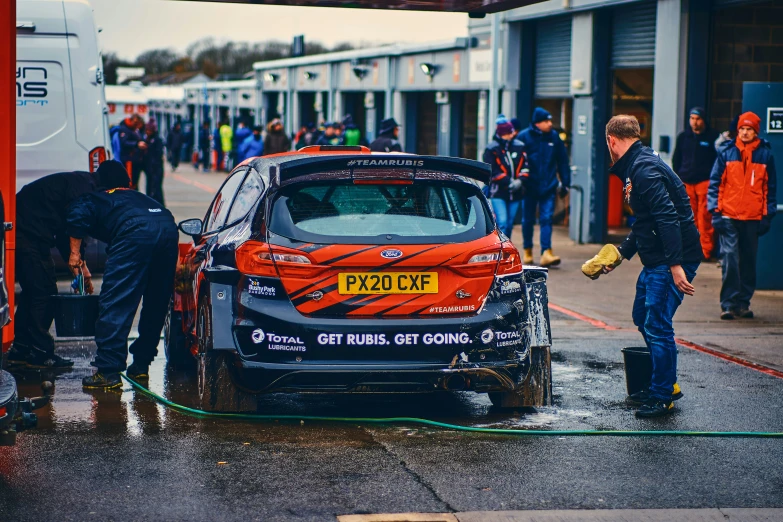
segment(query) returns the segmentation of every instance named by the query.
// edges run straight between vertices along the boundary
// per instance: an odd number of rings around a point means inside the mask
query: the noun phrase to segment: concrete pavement
[[[751,320],[741,319],[722,321],[719,317],[720,312],[719,295],[721,283],[721,272],[715,263],[702,263],[693,284],[697,290],[693,297],[686,297],[675,317],[675,331],[678,338],[783,372],[783,291],[757,291],[750,305],[757,318]],[[565,228],[556,226],[553,239],[553,249],[562,259],[561,266],[550,269],[549,288],[550,303],[603,322],[609,326],[636,331],[631,318],[631,308],[635,292],[635,284],[642,266],[637,255],[631,261],[624,261],[616,270],[593,281],[581,274],[581,264],[597,253],[601,245],[579,245],[569,239]],[[521,249],[521,229],[516,227],[513,236],[514,243]],[[536,245],[539,236],[536,228]],[[538,246],[533,253],[538,256]]]

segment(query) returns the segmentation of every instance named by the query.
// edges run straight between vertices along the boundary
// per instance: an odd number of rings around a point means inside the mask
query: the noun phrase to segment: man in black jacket
[[[22,290],[15,315],[15,341],[8,357],[9,362],[32,368],[47,369],[68,368],[74,365],[73,361],[56,355],[54,340],[49,332],[53,317],[51,295],[58,293],[54,263],[50,252],[53,247],[59,247],[67,259],[67,237],[65,233],[65,216],[68,205],[83,194],[96,190],[97,177],[87,172],[64,172],[45,176],[23,187],[17,195],[16,246],[16,260],[17,278]],[[109,163],[125,172],[118,162],[105,162],[99,168],[99,174],[109,168]]]
[[[632,315],[651,353],[653,370],[650,390],[631,398],[645,401],[635,415],[639,417],[655,417],[668,414],[673,410],[673,399],[679,398],[679,392],[675,393],[677,365],[677,350],[674,338],[673,317],[684,296],[694,294],[695,289],[691,283],[702,258],[700,242],[689,200],[683,183],[653,150],[641,144],[639,123],[634,116],[620,115],[612,118],[606,126],[607,144],[614,164],[611,171],[625,183],[625,199],[635,213],[636,220],[629,235],[619,248],[622,258],[629,259],[638,251],[643,267],[637,283]],[[604,268],[607,274],[612,268]]]
[[[711,257],[714,246],[713,236],[712,215],[707,209],[707,197],[710,175],[717,156],[714,144],[720,134],[708,126],[706,111],[700,107],[694,107],[689,113],[689,128],[678,135],[672,160],[673,168],[685,185],[686,191],[689,197],[696,224],[700,233],[703,256],[706,260]]]
[[[402,146],[398,140],[399,132],[399,125],[394,118],[386,118],[381,123],[379,137],[372,142],[369,149],[374,152],[402,152]]]
[[[148,368],[157,353],[157,347],[173,289],[174,276],[178,253],[178,230],[171,213],[149,197],[128,188],[128,180],[119,176],[106,186],[110,189],[84,195],[70,206],[66,221],[67,232],[70,237],[70,250],[69,265],[74,272],[85,266],[78,249],[84,237],[91,236],[108,244],[108,255],[99,302],[99,315],[95,329],[95,339],[98,349],[92,365],[97,368],[97,373],[82,380],[83,388],[106,389],[122,387],[119,372],[125,370],[128,351],[128,337],[139,302],[143,300],[138,329],[139,336],[130,347],[134,363],[128,368],[127,375],[137,380],[148,378]]]

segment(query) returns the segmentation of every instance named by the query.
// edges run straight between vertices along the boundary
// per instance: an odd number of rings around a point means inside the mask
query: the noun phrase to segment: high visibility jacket
[[[223,152],[231,152],[233,145],[233,132],[232,128],[228,125],[224,125],[220,127],[219,132],[221,143],[221,148]]]
[[[760,220],[766,216],[774,216],[777,210],[776,187],[776,171],[770,143],[760,138],[757,142],[745,145],[737,139],[735,143],[722,149],[712,170],[708,194],[708,210],[736,220]]]

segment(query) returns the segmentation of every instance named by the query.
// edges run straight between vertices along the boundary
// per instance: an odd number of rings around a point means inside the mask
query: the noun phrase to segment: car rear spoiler
[[[350,177],[353,178],[354,170],[383,169],[395,168],[410,169],[414,180],[418,171],[432,171],[449,173],[472,179],[487,184],[491,171],[489,165],[477,161],[451,157],[423,156],[402,154],[374,155],[343,155],[323,157],[310,157],[284,162],[271,169],[270,174],[277,180],[278,184],[298,177],[333,171],[350,171]]]

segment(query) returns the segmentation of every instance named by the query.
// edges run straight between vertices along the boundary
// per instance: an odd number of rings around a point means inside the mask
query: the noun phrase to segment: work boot
[[[754,318],[754,312],[749,309],[745,308],[734,312],[735,316],[745,319],[750,319]]]
[[[531,248],[525,248],[523,254],[523,265],[531,265],[533,262],[533,249]]]
[[[38,350],[32,350],[28,355],[25,361],[27,368],[34,369],[64,369],[73,367],[74,361],[70,359],[67,359],[55,354],[47,354]]]
[[[106,390],[110,389],[121,388],[122,384],[121,378],[118,372],[108,372],[104,373],[98,371],[91,376],[86,377],[82,380],[83,388],[86,389],[102,389]]]
[[[649,401],[650,399],[649,389],[645,389],[630,395],[626,399],[628,403],[639,405],[643,404]],[[684,396],[678,383],[675,383],[673,387],[672,398],[675,401],[680,399]]]
[[[637,418],[651,418],[664,416],[673,413],[674,409],[674,405],[672,401],[666,401],[654,398],[651,398],[650,400],[639,408],[635,414]]]
[[[560,265],[561,259],[553,253],[552,249],[548,249],[543,252],[541,257],[540,264],[542,267],[555,266]]]
[[[723,320],[733,320],[735,317],[734,313],[729,309],[723,309],[720,315],[720,319]]]
[[[6,362],[9,366],[26,366],[29,355],[29,347],[15,343],[10,348],[5,357]]]
[[[139,362],[134,361],[127,369],[126,374],[129,378],[137,382],[142,380],[147,381],[149,380],[149,364],[146,364]]]

